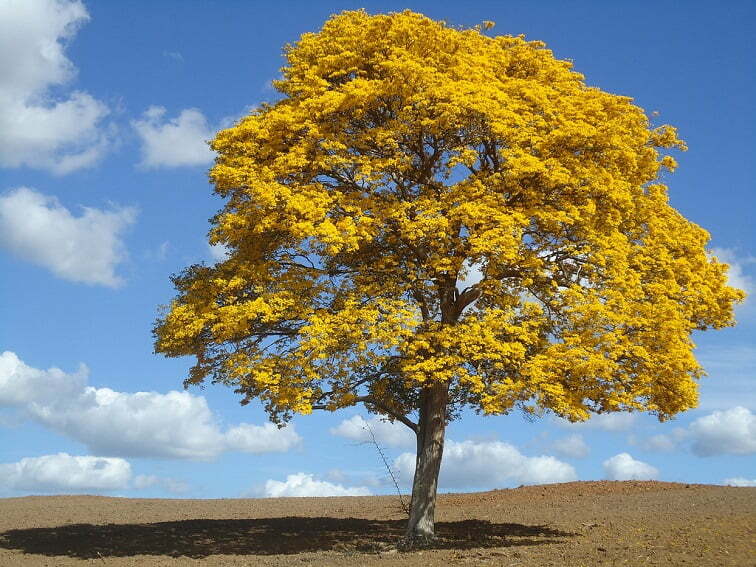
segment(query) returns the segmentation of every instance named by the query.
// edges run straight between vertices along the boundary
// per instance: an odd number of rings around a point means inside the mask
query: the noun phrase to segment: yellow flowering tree
[[[672,126],[654,127],[631,99],[587,86],[583,77],[539,42],[518,37],[485,35],[490,24],[464,31],[410,12],[371,16],[362,10],[333,16],[318,33],[308,33],[286,48],[283,78],[274,83],[282,99],[260,107],[211,141],[218,158],[209,176],[226,205],[213,219],[209,242],[227,247],[228,257],[213,266],[193,265],[172,279],[179,294],[155,323],[156,352],[197,358],[185,385],[210,381],[233,386],[246,403],[258,398],[277,424],[315,409],[333,411],[361,403],[371,412],[405,424],[417,434],[417,460],[407,535],[410,540],[433,538],[434,506],[446,424],[466,407],[493,416],[518,408],[535,415],[546,411],[576,422],[597,413],[640,410],[665,418],[697,405],[696,379],[704,373],[693,355],[692,331],[733,325],[733,305],[744,293],[727,286],[726,266],[704,250],[710,235],[672,209],[659,176],[677,165],[664,149],[686,149]]]

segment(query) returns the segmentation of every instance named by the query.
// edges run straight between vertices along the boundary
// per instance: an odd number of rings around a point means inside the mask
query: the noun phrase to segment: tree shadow
[[[342,552],[376,552],[396,544],[405,532],[406,520],[373,520],[352,518],[310,517],[284,517],[278,518],[213,520],[204,519],[138,524],[73,524],[56,527],[9,530],[0,534],[0,548],[50,556],[66,556],[87,559],[141,555],[162,555],[176,557],[202,558],[217,554],[244,555],[273,555],[334,550]],[[501,524],[475,520],[436,522],[438,541],[431,547],[453,549],[534,545],[557,543],[568,537],[576,535],[540,525]]]

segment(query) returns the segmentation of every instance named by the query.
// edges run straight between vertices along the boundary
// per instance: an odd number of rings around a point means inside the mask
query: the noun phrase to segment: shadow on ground
[[[94,559],[111,556],[159,555],[201,558],[216,554],[247,555],[291,554],[332,550],[344,552],[375,552],[397,543],[403,534],[406,520],[372,520],[351,518],[309,517],[284,517],[280,518],[216,520],[205,519],[139,524],[74,524],[57,527],[11,530],[0,534],[0,548],[20,550],[26,553]],[[452,522],[436,522],[436,532],[439,537],[436,548],[460,549],[530,545],[557,543],[573,534],[538,525],[500,524],[474,520]]]

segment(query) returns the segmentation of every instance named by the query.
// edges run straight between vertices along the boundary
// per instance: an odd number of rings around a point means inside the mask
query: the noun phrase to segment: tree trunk
[[[417,454],[410,509],[410,516],[405,536],[409,545],[426,543],[434,538],[434,518],[438,479],[443,452],[444,438],[446,423],[446,410],[448,399],[448,384],[436,384],[421,391],[417,437]]]

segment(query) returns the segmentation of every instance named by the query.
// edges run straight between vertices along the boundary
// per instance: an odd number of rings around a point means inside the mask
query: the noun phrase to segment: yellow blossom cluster
[[[353,10],[330,18],[319,33],[308,33],[286,48],[282,78],[274,83],[283,98],[260,107],[212,140],[218,158],[209,176],[226,205],[213,220],[210,241],[228,246],[229,257],[213,266],[192,266],[173,279],[179,294],[155,324],[156,350],[170,356],[193,355],[198,359],[187,383],[208,379],[234,386],[246,401],[260,397],[273,418],[363,403],[394,418],[415,411],[418,390],[432,383],[447,383],[458,396],[452,400],[495,415],[519,406],[530,412],[552,411],[573,421],[587,418],[590,412],[646,410],[663,418],[696,405],[696,380],[703,372],[692,353],[691,331],[733,324],[732,305],[744,295],[727,285],[727,266],[705,253],[709,235],[670,206],[660,173],[678,166],[666,149],[686,149],[673,126],[652,127],[644,111],[627,98],[590,87],[569,62],[556,59],[542,42],[484,34],[489,25],[462,31],[409,11],[375,16]]]

